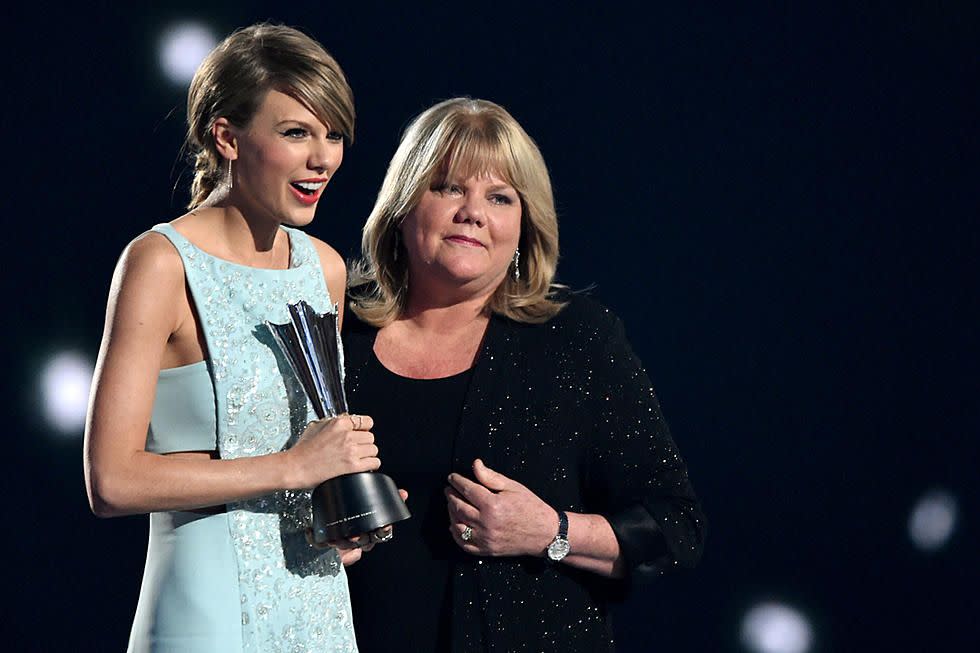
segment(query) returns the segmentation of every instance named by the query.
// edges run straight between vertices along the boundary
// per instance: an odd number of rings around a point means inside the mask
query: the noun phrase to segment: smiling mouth
[[[316,204],[326,184],[326,180],[320,179],[318,180],[307,180],[292,182],[289,183],[290,189],[297,200],[303,205],[310,206]]]
[[[301,193],[308,196],[316,195],[322,188],[325,184],[325,182],[321,181],[319,182],[291,182],[291,186]]]
[[[483,243],[475,239],[459,235],[446,237],[446,240],[468,246],[475,247],[484,247]]]

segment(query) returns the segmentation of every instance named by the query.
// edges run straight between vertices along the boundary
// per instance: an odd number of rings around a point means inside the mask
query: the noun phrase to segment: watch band
[[[563,539],[567,540],[568,532],[568,517],[566,513],[561,510],[557,510],[558,515],[559,519],[559,528],[557,536]]]
[[[556,510],[559,520],[559,527],[558,532],[553,540],[547,548],[546,553],[547,558],[552,562],[559,562],[570,552],[570,546],[568,540],[568,532],[569,524],[567,514],[561,510]]]

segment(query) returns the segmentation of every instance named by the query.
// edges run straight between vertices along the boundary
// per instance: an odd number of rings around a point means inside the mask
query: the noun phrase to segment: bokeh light
[[[918,548],[925,551],[935,551],[946,545],[954,532],[956,526],[958,509],[955,497],[947,491],[936,489],[928,492],[922,496],[913,508],[909,518],[908,525],[909,537]]]
[[[183,85],[189,83],[200,63],[216,44],[217,40],[212,31],[201,23],[187,22],[174,25],[164,31],[161,41],[160,52],[160,64],[166,77],[176,84]]]
[[[51,427],[61,434],[68,436],[81,436],[85,421],[90,388],[94,369],[89,359],[80,353],[69,351],[56,354],[44,365],[41,375],[42,408],[44,416]]]
[[[799,611],[785,604],[773,602],[766,602],[754,606],[744,617],[741,636],[744,646],[754,653],[805,653],[810,650],[813,639],[813,631],[809,622]]]

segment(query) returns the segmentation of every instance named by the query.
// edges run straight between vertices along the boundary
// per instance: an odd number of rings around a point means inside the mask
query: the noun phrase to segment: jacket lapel
[[[490,468],[507,469],[511,458],[518,453],[510,445],[513,441],[513,431],[524,426],[520,406],[526,406],[527,367],[520,326],[505,318],[494,316],[490,320],[465,400],[453,452],[453,470],[472,478],[472,463],[475,458],[481,458]]]

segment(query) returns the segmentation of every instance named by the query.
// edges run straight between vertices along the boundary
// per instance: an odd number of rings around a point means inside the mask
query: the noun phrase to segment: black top
[[[611,523],[629,571],[626,580],[611,580],[561,564],[530,557],[477,558],[456,550],[446,561],[451,579],[450,607],[451,651],[592,651],[613,649],[607,603],[623,596],[633,582],[645,580],[676,568],[693,566],[702,554],[704,519],[684,463],[671,436],[646,373],[627,342],[621,321],[588,296],[568,295],[568,305],[558,315],[542,325],[521,324],[496,315],[491,319],[466,395],[450,455],[452,470],[471,478],[471,462],[479,456],[490,467],[524,484],[552,507],[568,511],[602,514]],[[374,563],[379,546],[350,569],[352,591],[365,598],[354,603],[354,620],[360,631],[398,629],[402,621],[411,621],[425,603],[435,600],[424,588],[411,594],[411,600],[393,600],[387,590],[406,581],[408,569],[428,562],[403,556],[397,573],[383,585],[365,588],[358,575]],[[353,408],[378,417],[382,408],[360,400],[361,388],[377,384],[372,348],[376,330],[360,322],[350,310],[344,325],[348,391]],[[401,485],[405,482],[392,472],[395,452],[389,449],[380,417],[377,432],[383,468]],[[404,523],[396,525],[395,545],[406,537]],[[446,485],[444,476],[436,487],[419,493],[428,498]],[[422,411],[440,410],[433,399],[425,398]],[[446,529],[443,541],[455,547]],[[418,507],[410,495],[412,511]]]
[[[372,415],[383,471],[408,493],[412,518],[396,524],[393,541],[375,547],[365,558],[370,557],[370,564],[357,564],[348,569],[357,641],[360,651],[450,651],[449,560],[463,556],[448,534],[449,521],[443,488],[451,471],[452,449],[466,392],[473,370],[440,379],[420,380],[400,376],[386,369],[372,353],[366,360],[364,371],[356,388],[349,384],[347,395],[351,409]],[[391,611],[387,606],[403,606]]]

